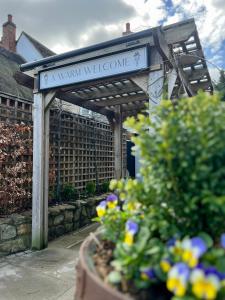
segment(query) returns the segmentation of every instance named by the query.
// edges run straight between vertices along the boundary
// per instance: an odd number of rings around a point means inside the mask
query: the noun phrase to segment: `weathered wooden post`
[[[122,107],[121,105],[117,105],[115,109],[115,122],[113,127],[114,139],[114,149],[115,169],[115,177],[117,180],[122,178],[123,174],[122,175],[123,165],[123,157],[122,152],[123,136],[122,117]]]
[[[32,248],[38,250],[45,248],[48,244],[48,192],[49,170],[49,108],[50,104],[54,98],[55,93],[51,92],[47,94],[41,93],[34,91],[33,118],[33,180],[32,203]]]

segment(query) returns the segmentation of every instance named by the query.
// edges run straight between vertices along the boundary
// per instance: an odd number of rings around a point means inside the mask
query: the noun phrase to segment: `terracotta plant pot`
[[[93,254],[95,251],[96,245],[93,237],[88,237],[83,243],[80,249],[78,266],[77,267],[77,274],[76,289],[75,300],[132,300],[132,298],[119,292],[103,282],[99,277],[95,268],[92,258]]]

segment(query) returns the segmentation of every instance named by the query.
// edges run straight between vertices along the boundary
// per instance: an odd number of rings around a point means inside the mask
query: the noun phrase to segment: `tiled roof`
[[[13,76],[15,72],[19,70],[19,65],[25,62],[23,58],[19,55],[12,52],[4,48],[0,47],[0,92],[4,92],[5,93],[14,95],[18,97],[25,98],[29,100],[32,100],[32,91],[29,89],[18,84],[14,78]]]

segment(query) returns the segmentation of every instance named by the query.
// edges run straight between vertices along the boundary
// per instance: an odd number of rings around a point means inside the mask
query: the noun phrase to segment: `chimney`
[[[1,46],[8,50],[13,51],[11,52],[16,52],[16,26],[13,22],[12,19],[12,15],[10,14],[9,13],[7,22],[3,24],[3,33],[1,41]]]
[[[130,23],[126,23],[126,30],[127,31],[123,32],[123,36],[124,36],[128,35],[132,33],[130,29]]]

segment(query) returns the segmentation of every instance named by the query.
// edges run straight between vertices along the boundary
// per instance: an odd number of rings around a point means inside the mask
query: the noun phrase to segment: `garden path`
[[[97,224],[92,224],[77,232],[74,232],[59,238],[49,243],[49,247],[41,251],[31,252],[33,251],[26,251],[22,253],[11,255],[0,259],[0,300],[72,300],[74,299],[75,283],[75,265],[77,261],[80,244],[88,234],[97,228]]]

